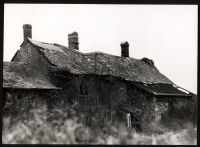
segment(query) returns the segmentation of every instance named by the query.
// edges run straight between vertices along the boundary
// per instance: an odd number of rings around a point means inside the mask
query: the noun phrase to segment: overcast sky
[[[22,25],[28,23],[32,25],[32,38],[39,41],[50,43],[57,43],[68,46],[68,34],[77,31],[79,35],[79,40],[80,44],[79,49],[82,52],[87,52],[100,51],[120,56],[120,43],[123,41],[129,41],[129,47],[130,57],[139,59],[146,57],[154,60],[155,65],[161,73],[162,73],[178,85],[192,92],[197,93],[197,15],[198,9],[197,5],[85,5],[79,5],[39,4],[5,4],[4,13],[4,61],[10,61],[20,46],[23,40],[23,32]]]

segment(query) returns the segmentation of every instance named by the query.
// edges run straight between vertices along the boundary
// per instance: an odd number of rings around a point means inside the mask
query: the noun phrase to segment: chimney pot
[[[31,37],[32,39],[32,26],[29,24],[25,24],[23,25],[24,37],[24,42],[27,42],[29,36],[30,39]]]
[[[68,35],[68,46],[70,49],[74,49],[79,50],[79,46],[78,37],[78,33],[77,32],[73,32],[73,33]]]
[[[126,41],[127,42],[123,42],[119,45],[121,45],[121,57],[129,57],[129,43]]]

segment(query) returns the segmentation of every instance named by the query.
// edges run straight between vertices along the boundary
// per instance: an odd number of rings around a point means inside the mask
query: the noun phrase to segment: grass
[[[151,130],[159,130],[159,134],[143,132],[144,133],[138,133],[133,129],[129,129],[122,125],[115,126],[111,124],[107,123],[103,126],[89,127],[84,126],[80,119],[85,116],[80,114],[75,111],[75,105],[70,106],[68,105],[50,108],[50,109],[44,104],[36,104],[34,103],[32,108],[30,108],[29,113],[21,113],[21,115],[11,115],[3,117],[3,122],[2,143],[5,144],[142,144],[149,145],[153,144],[168,145],[176,144],[174,145],[192,145],[197,144],[197,131],[195,127],[189,123],[187,125],[183,126],[177,130],[170,129],[164,126],[160,126],[160,127],[152,125]]]

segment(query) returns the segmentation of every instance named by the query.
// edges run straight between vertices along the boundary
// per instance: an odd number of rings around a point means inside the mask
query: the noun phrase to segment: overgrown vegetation
[[[50,107],[44,103],[33,103],[31,109],[25,113],[20,113],[20,115],[11,115],[3,117],[3,122],[2,143],[5,144],[46,144],[149,144],[182,144],[186,145],[191,144],[197,144],[197,131],[195,126],[190,123],[185,124],[180,126],[181,122],[178,122],[171,127],[164,125],[152,125],[151,130],[148,132],[138,133],[133,129],[127,128],[122,125],[113,125],[108,123],[102,126],[96,126],[90,127],[84,126],[81,120],[84,116],[80,114],[75,111],[76,104],[72,105],[61,104],[58,106]],[[155,132],[153,134],[149,132]]]

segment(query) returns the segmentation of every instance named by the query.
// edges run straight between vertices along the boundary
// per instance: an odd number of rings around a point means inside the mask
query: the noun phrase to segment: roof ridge
[[[31,42],[32,40],[37,42],[49,45],[52,45],[58,47],[63,51],[64,51],[63,48],[77,53],[81,54],[85,56],[86,54],[86,56],[89,55],[98,54],[102,54],[116,57],[124,59],[125,57],[122,57],[117,55],[106,53],[101,51],[97,51],[84,53],[78,50],[71,49],[61,44],[57,43],[48,43],[40,41],[38,41],[34,39],[28,37],[28,38],[30,41],[30,42],[34,44],[35,43]],[[141,60],[141,62],[143,58],[147,58],[145,57],[144,57],[140,59],[135,58],[131,57],[126,57],[127,60],[128,59]]]

